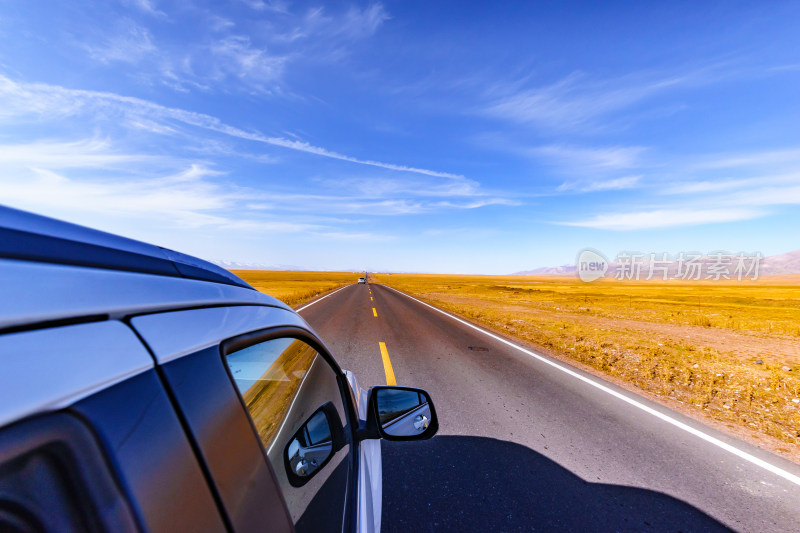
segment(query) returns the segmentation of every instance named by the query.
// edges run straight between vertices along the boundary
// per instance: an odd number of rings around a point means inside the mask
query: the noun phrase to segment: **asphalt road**
[[[428,442],[383,443],[384,462],[383,531],[668,531],[800,531],[800,486],[666,421],[586,382],[381,285],[351,285],[300,311],[326,343],[342,366],[355,372],[362,387],[388,382],[378,343],[385,342],[397,384],[424,388],[430,392],[439,417],[440,433]],[[607,388],[795,476],[800,476],[800,467],[719,432],[643,398],[573,369]]]

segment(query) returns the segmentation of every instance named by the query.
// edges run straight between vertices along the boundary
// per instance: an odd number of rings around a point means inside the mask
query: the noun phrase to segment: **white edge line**
[[[332,292],[307,304],[302,307],[295,310],[295,312],[299,312],[332,295],[350,286],[355,285],[353,282]]]
[[[703,440],[787,480],[796,485],[800,486],[800,477],[784,470],[701,431],[622,394],[604,385],[582,375],[541,355],[521,347],[499,336],[489,332],[451,314],[393,288],[384,286],[419,303],[453,319],[492,338],[535,358],[540,361],[553,367],[617,398]]]

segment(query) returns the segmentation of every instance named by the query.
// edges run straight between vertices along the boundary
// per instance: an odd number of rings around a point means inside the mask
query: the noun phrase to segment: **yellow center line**
[[[370,297],[370,300],[373,301],[373,297]]]
[[[377,313],[376,309],[374,307],[372,308],[374,317],[377,317],[378,316]]]
[[[386,346],[384,342],[379,342],[379,345],[386,375],[387,385],[394,386],[397,384],[388,352]]]

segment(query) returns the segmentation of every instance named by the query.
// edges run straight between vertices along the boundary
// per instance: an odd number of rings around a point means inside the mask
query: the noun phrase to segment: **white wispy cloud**
[[[752,219],[765,215],[763,211],[755,209],[741,208],[695,209],[682,208],[672,208],[668,209],[657,209],[645,211],[621,212],[597,215],[588,219],[566,222],[556,222],[561,225],[597,229],[623,231],[653,229],[739,221]]]
[[[225,179],[226,174],[203,162],[194,162],[178,156],[151,156],[121,149],[108,139],[89,138],[77,141],[40,141],[0,145],[0,203],[38,212],[72,214],[74,220],[90,224],[93,216],[152,222],[157,219],[167,227],[197,228],[212,227],[217,229],[256,232],[264,231],[287,233],[330,230],[332,222],[310,223],[302,213],[293,217],[247,208],[254,198],[269,196],[266,192],[240,187]]]
[[[225,90],[223,91],[242,91],[259,96],[284,94],[283,83],[284,72],[291,55],[278,53],[265,45],[256,43],[249,35],[232,33],[234,24],[226,19],[215,17],[209,23],[211,30],[216,33],[223,33],[206,42],[190,43],[175,50],[166,47],[153,57],[149,63],[138,65],[137,75],[150,84],[161,84],[181,92]]]
[[[324,198],[327,206],[326,210],[375,215],[389,215],[427,213],[445,210],[466,210],[497,205],[518,206],[521,202],[483,189],[478,182],[464,178],[438,181],[411,178],[363,177],[327,178],[314,180],[321,190],[331,192],[314,199],[306,198],[302,200],[303,205]],[[340,191],[347,191],[348,195],[342,195]]]
[[[630,189],[636,187],[639,183],[642,176],[628,176],[624,177],[606,180],[596,180],[585,182],[565,182],[558,187],[557,191],[593,192]]]
[[[145,85],[163,85],[180,92],[203,91],[229,92],[238,91],[261,95],[295,95],[287,84],[285,73],[291,65],[300,64],[305,65],[335,62],[348,55],[356,43],[375,34],[390,17],[381,3],[371,3],[363,7],[349,6],[336,9],[328,6],[305,9],[286,2],[271,2],[260,0],[241,0],[253,10],[245,23],[236,23],[224,15],[224,9],[210,9],[199,6],[185,6],[175,19],[184,18],[190,13],[194,29],[176,39],[174,25],[152,24],[147,28],[125,16],[95,25],[90,31],[73,35],[77,48],[85,51],[90,59],[109,69],[118,68],[121,62],[130,66],[122,74]],[[144,13],[165,20],[170,17],[151,0],[123,0],[137,14]]]
[[[791,64],[786,64],[770,67],[767,70],[770,72],[793,72],[800,71],[800,63],[789,63]]]
[[[109,112],[114,115],[120,115],[129,120],[144,120],[153,130],[153,124],[160,124],[167,128],[173,127],[176,123],[198,127],[233,137],[357,164],[436,177],[462,179],[463,175],[354,157],[301,141],[268,136],[256,131],[246,131],[227,124],[215,117],[201,113],[163,106],[146,100],[104,92],[66,88],[59,86],[37,83],[19,83],[0,75],[0,99],[5,105],[0,107],[0,116],[9,118],[32,114],[36,114],[50,118],[73,116],[85,113]]]
[[[251,80],[257,84],[276,80],[281,77],[287,60],[285,56],[272,55],[263,48],[254,46],[248,36],[232,35],[214,43],[210,47],[212,54],[217,57],[216,68],[220,73],[231,73],[238,78]]]
[[[722,197],[718,197],[717,201],[724,205],[763,206],[800,205],[800,185],[796,181],[793,185],[787,186],[762,186],[757,188],[746,190],[740,190]]]
[[[358,39],[373,35],[384,22],[391,18],[381,3],[372,3],[362,10],[354,6],[350,6],[344,15],[336,31],[352,39]]]
[[[550,164],[568,172],[584,174],[592,172],[603,172],[623,170],[637,167],[642,164],[641,156],[647,149],[641,146],[586,147],[563,145],[546,145],[527,149],[527,153],[541,159]]]
[[[2,197],[4,202],[20,206],[81,210],[115,216],[159,216],[191,225],[219,224],[225,220],[213,212],[233,206],[233,198],[220,187],[203,178],[215,174],[211,170],[196,165],[176,174],[158,179],[136,180],[130,179],[124,180],[114,179],[100,180],[74,179],[50,170],[32,167],[24,180],[3,178],[2,183]]]
[[[235,27],[236,25],[233,21],[227,18],[213,14],[209,16],[209,25],[212,31],[219,32],[229,30]]]
[[[736,154],[714,154],[702,157],[700,161],[696,162],[692,167],[697,170],[752,168],[762,171],[776,167],[781,168],[800,165],[800,149],[796,148],[788,149],[753,151]]]
[[[502,232],[496,228],[480,227],[470,227],[444,227],[430,228],[422,231],[422,235],[435,238],[449,238],[466,239],[473,241],[476,239],[482,239],[496,236]]]
[[[320,186],[333,191],[349,191],[354,194],[367,197],[401,196],[406,195],[433,197],[468,197],[487,196],[486,192],[481,189],[480,184],[476,181],[464,178],[432,181],[424,178],[418,179],[411,177],[394,178],[369,176],[365,177],[321,178],[315,180]]]
[[[384,242],[391,241],[395,239],[393,235],[368,232],[345,232],[339,231],[335,232],[327,231],[321,232],[311,232],[316,236],[328,239],[339,241],[376,242]]]
[[[436,171],[414,167],[381,162],[367,159],[361,159],[345,155],[323,148],[315,146],[303,141],[290,140],[278,137],[267,137],[260,134],[249,133],[238,130],[225,128],[233,135],[290,149],[354,163],[382,168],[404,172],[408,172],[437,177],[450,178],[462,178],[463,176],[458,174]]]
[[[141,116],[139,117],[130,117],[125,124],[128,128],[135,130],[139,130],[160,135],[175,135],[179,133],[177,129],[168,125],[151,120]]]
[[[166,17],[165,13],[156,7],[156,2],[149,0],[124,0],[124,3],[144,13],[155,16],[160,17]]]
[[[679,159],[654,156],[653,166],[659,169],[649,180],[647,190],[629,198],[631,212],[600,213],[583,219],[555,223],[563,225],[620,231],[729,222],[769,216],[780,212],[780,206],[800,206],[800,174],[797,170],[800,159],[800,149],[786,149],[745,152],[740,154],[704,154]],[[558,188],[563,191],[597,190],[634,187],[638,184],[640,176],[634,176],[629,179],[623,178],[592,182],[580,181],[564,183]],[[651,204],[646,208],[637,207],[637,203]]]
[[[85,139],[71,142],[41,141],[0,145],[0,164],[6,169],[13,167],[36,167],[57,169],[76,168],[108,168],[130,163],[145,164],[164,159],[160,157],[129,153],[115,153],[110,150],[110,144],[108,140],[96,139]]]
[[[239,0],[249,7],[257,11],[266,11],[280,13],[287,13],[289,10],[289,2],[283,1],[248,0]]]
[[[798,203],[800,186],[800,148],[781,149],[744,152],[739,154],[712,154],[696,156],[687,161],[672,163],[675,173],[680,179],[671,179],[662,186],[658,192],[666,196],[686,196],[694,198],[706,198],[718,205],[755,206],[786,205]]]
[[[690,75],[667,76],[644,78],[640,76],[628,76],[616,79],[594,81],[581,72],[575,72],[552,84],[529,89],[520,90],[495,99],[482,110],[485,115],[521,123],[533,123],[560,130],[583,127],[596,121],[599,117],[631,107],[650,97],[686,83],[694,77]]]
[[[134,220],[160,220],[173,227],[195,228],[208,227],[225,230],[239,230],[253,234],[260,232],[330,234],[331,238],[375,240],[363,231],[342,230],[343,226],[365,224],[364,216],[397,216],[473,209],[493,205],[517,205],[517,202],[489,195],[481,191],[477,183],[448,180],[440,186],[419,181],[420,188],[408,187],[401,180],[379,179],[371,190],[367,180],[321,180],[313,187],[314,193],[288,192],[280,185],[239,186],[229,180],[226,173],[214,168],[211,163],[195,162],[184,156],[149,156],[133,151],[124,151],[107,139],[91,138],[72,142],[46,141],[0,145],[0,203],[40,212],[77,213],[79,217],[97,215]],[[86,218],[78,218],[78,222],[91,223]]]
[[[362,9],[351,5],[344,13],[334,14],[322,6],[314,7],[308,10],[291,25],[276,33],[273,37],[277,42],[294,43],[305,41],[317,40],[330,48],[340,48],[342,41],[353,41],[363,39],[374,34],[390,17],[381,3],[373,3]]]
[[[443,207],[461,209],[475,209],[488,206],[518,206],[523,204],[519,201],[508,198],[481,198],[468,201],[452,201],[452,200],[436,202],[431,205],[438,208]]]
[[[224,174],[200,164],[190,164],[182,170],[156,178],[96,178],[74,177],[43,168],[29,167],[26,172],[4,173],[0,180],[0,202],[17,207],[42,212],[70,212],[82,217],[89,217],[93,215],[151,222],[155,219],[171,227],[195,228],[212,227],[217,229],[256,232],[291,233],[327,230],[329,225],[292,220],[270,214],[259,216],[253,211],[242,208],[255,195],[253,191],[215,180]]]
[[[591,145],[571,143],[558,143],[530,145],[507,133],[485,133],[471,139],[481,149],[491,149],[512,154],[530,160],[537,166],[547,167],[548,173],[560,174],[567,179],[555,190],[559,192],[598,189],[629,188],[637,183],[653,165],[650,155],[651,147],[636,145]],[[640,177],[634,181],[633,176]]]
[[[442,200],[435,197],[431,198],[419,195],[402,197],[395,196],[312,194],[284,193],[272,190],[263,190],[252,197],[264,201],[263,208],[276,212],[326,213],[330,215],[353,216],[388,216],[409,215],[473,209],[493,205],[520,205],[516,201],[504,198],[489,197],[472,199]]]
[[[652,108],[643,114],[636,114],[636,107],[683,88],[702,86],[735,76],[735,65],[722,61],[701,66],[667,71],[644,70],[613,78],[599,79],[577,70],[553,83],[531,87],[528,79],[493,84],[487,94],[487,103],[477,110],[483,115],[518,123],[544,127],[551,131],[568,131],[572,133],[593,133],[619,123],[616,119],[623,113],[629,113],[628,119],[637,120],[660,116],[659,108]],[[659,102],[671,114],[683,108],[663,101]]]
[[[672,181],[658,191],[661,195],[701,195],[709,193],[716,194],[747,190],[757,192],[767,187],[783,187],[795,185],[800,183],[800,171],[780,174],[759,173],[748,177],[736,178],[721,178],[713,179],[705,176],[694,180]]]
[[[646,164],[643,157],[648,148],[640,146],[618,146],[592,147],[568,145],[547,145],[523,149],[523,153],[552,168],[559,174],[570,177],[555,188],[555,193],[584,193],[631,189],[639,186],[644,175],[631,172],[640,172]]]
[[[135,63],[147,56],[155,54],[158,50],[148,29],[143,27],[128,19],[124,19],[114,26],[116,26],[113,32],[100,42],[93,44],[86,43],[82,45],[92,58],[103,63],[119,62],[128,63]]]

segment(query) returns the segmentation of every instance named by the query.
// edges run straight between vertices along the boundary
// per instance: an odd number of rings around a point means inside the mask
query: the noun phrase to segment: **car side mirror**
[[[375,429],[380,437],[389,440],[423,440],[434,436],[438,430],[438,420],[434,406],[429,394],[422,389],[392,386],[377,386],[370,389],[369,400],[369,411],[367,425]]]

